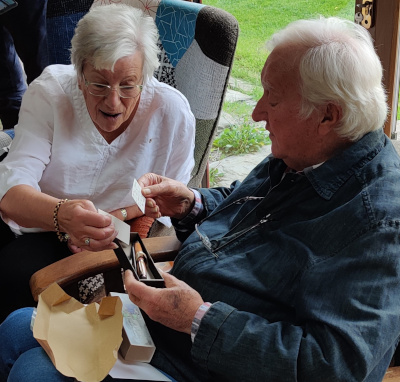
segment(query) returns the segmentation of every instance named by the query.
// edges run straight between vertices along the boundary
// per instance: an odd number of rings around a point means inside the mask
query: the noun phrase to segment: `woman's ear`
[[[328,103],[324,108],[322,112],[322,116],[318,128],[319,133],[322,135],[326,135],[333,131],[337,126],[341,120],[342,116],[342,110],[340,106],[334,103]]]

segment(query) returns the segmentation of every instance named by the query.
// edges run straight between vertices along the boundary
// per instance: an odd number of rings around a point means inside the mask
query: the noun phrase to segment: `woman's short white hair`
[[[115,63],[120,59],[133,54],[138,51],[142,52],[144,60],[143,69],[143,79],[144,83],[153,76],[154,71],[158,68],[159,64],[158,56],[159,50],[157,43],[158,39],[158,31],[154,21],[150,16],[144,14],[140,9],[124,4],[112,4],[93,7],[78,23],[72,41],[71,60],[78,74],[78,78],[82,78],[83,63],[88,62],[96,69],[108,69],[113,71]]]
[[[293,62],[298,63],[301,91],[303,102],[301,110],[301,117],[307,118],[316,110],[330,103],[338,104],[342,110],[342,118],[336,132],[342,137],[355,141],[359,139],[368,132],[381,128],[386,120],[388,110],[385,91],[382,84],[382,66],[379,58],[375,51],[371,36],[365,28],[351,21],[333,17],[321,18],[313,20],[303,20],[295,21],[273,36],[266,46],[270,51],[279,46],[293,47]]]

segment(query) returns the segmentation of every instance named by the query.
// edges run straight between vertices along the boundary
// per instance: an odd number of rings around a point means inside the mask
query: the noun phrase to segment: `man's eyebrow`
[[[261,82],[262,85],[264,89],[269,90],[273,90],[273,86],[266,80],[264,78]]]

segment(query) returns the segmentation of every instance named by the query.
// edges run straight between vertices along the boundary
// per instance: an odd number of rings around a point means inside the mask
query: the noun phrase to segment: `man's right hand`
[[[194,193],[186,186],[182,183],[153,173],[147,173],[137,180],[142,189],[142,193],[146,198],[146,206],[145,211],[147,216],[154,218],[158,218],[162,216],[167,216],[178,219],[184,218],[193,208],[195,201]]]

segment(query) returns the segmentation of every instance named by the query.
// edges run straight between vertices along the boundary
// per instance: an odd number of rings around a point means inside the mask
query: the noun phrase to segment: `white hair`
[[[295,21],[279,32],[273,35],[266,47],[271,51],[277,47],[288,46],[293,48],[294,61],[298,63],[302,99],[301,117],[307,118],[316,110],[330,103],[338,104],[342,110],[342,118],[337,128],[337,132],[341,137],[356,141],[369,132],[381,128],[386,120],[388,110],[385,91],[382,84],[382,66],[378,56],[375,51],[371,36],[365,28],[350,21],[334,17],[328,18],[321,18],[313,20],[303,20]]]
[[[138,51],[142,52],[144,60],[143,67],[143,79],[144,83],[153,76],[154,71],[158,68],[159,64],[158,56],[159,50],[157,43],[158,39],[158,31],[153,19],[143,13],[140,9],[124,4],[111,4],[94,7],[78,22],[72,41],[71,60],[77,72],[79,78],[82,78],[83,64],[87,62],[93,65],[95,69],[108,69],[113,71],[116,62],[120,59],[131,55]]]

